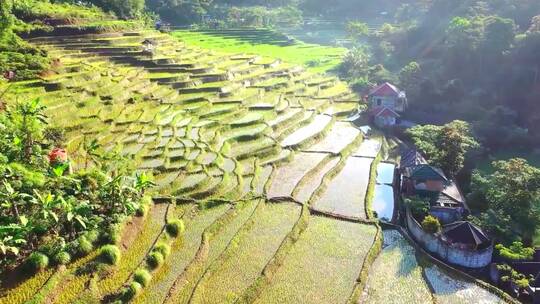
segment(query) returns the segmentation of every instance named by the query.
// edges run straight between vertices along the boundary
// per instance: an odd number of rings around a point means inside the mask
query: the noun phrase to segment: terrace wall
[[[425,232],[420,225],[407,210],[406,213],[406,220],[408,229],[415,240],[424,248],[430,252],[438,256],[445,261],[453,264],[470,268],[480,268],[489,265],[492,259],[493,247],[492,245],[486,249],[480,250],[470,250],[458,248],[452,246],[443,241],[439,237]]]

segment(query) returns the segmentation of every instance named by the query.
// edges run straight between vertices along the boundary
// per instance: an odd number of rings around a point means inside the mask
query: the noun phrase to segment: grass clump
[[[54,256],[53,260],[55,264],[60,265],[65,265],[69,264],[71,260],[71,256],[68,252],[64,251],[61,251]]]
[[[185,230],[185,226],[183,221],[179,219],[175,219],[170,221],[169,221],[166,226],[166,232],[171,236],[175,237],[184,232]]]
[[[128,302],[132,300],[138,295],[140,294],[142,290],[142,286],[140,283],[136,282],[132,282],[129,286],[125,288],[123,293],[122,296],[122,297],[125,302]]]
[[[101,248],[100,253],[100,259],[104,262],[111,265],[116,265],[120,261],[121,255],[120,249],[117,246],[113,245],[106,245]]]
[[[49,259],[45,254],[38,252],[34,252],[28,257],[27,261],[27,265],[31,271],[36,272],[42,271],[43,270],[47,268],[49,264]]]
[[[149,271],[143,268],[136,270],[134,274],[133,280],[141,285],[141,286],[146,287],[150,282],[152,278],[152,276]]]
[[[161,242],[157,244],[153,250],[154,252],[158,252],[161,253],[164,258],[168,257],[171,251],[171,249],[169,245],[165,243]]]
[[[120,240],[121,236],[121,227],[118,223],[113,225],[109,226],[104,232],[102,236],[102,240],[104,243],[111,244],[118,244]]]
[[[77,240],[75,249],[77,254],[78,254],[82,256],[89,254],[94,248],[93,244],[85,237],[83,237],[85,236],[81,237]]]
[[[162,253],[158,251],[152,251],[147,258],[147,263],[149,267],[153,270],[159,268],[164,262],[164,257]]]

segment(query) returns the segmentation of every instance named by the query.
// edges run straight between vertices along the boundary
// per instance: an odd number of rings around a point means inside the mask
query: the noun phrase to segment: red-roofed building
[[[406,93],[402,91],[392,84],[387,82],[378,86],[371,90],[368,96],[368,100],[370,108],[385,107],[390,109],[395,112],[400,113],[405,111],[407,106],[407,102]]]
[[[382,107],[375,107],[371,108],[370,112],[370,116],[371,116],[373,121],[378,127],[382,128],[386,127],[393,126],[397,123],[397,121],[400,116],[399,114],[390,108],[385,106],[380,106]]]

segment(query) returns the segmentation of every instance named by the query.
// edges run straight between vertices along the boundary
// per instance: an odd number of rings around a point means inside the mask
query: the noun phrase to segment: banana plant
[[[49,192],[49,193],[43,195],[34,189],[34,193],[35,195],[33,199],[34,204],[38,205],[39,209],[39,215],[43,220],[48,221],[52,218],[56,224],[60,221],[57,212],[66,207],[67,204],[63,197],[54,195]]]
[[[136,178],[134,188],[142,194],[149,188],[150,188],[157,185],[151,180],[151,177],[144,172],[141,173],[136,175]]]
[[[27,226],[28,222],[23,216],[20,224],[12,224],[5,226],[0,226],[0,253],[4,256],[13,255],[15,256],[19,255],[20,249],[23,246],[27,243],[26,238],[26,233],[28,230]]]
[[[31,101],[17,104],[15,108],[15,113],[10,112],[8,113],[19,125],[19,127],[22,132],[21,140],[22,140],[24,149],[23,160],[29,160],[32,153],[35,138],[38,137],[44,125],[47,124],[47,118],[44,113],[45,107],[41,102],[40,98],[37,98]]]
[[[3,182],[3,186],[0,190],[0,202],[1,200],[0,207],[11,210],[12,214],[15,218],[20,218],[19,210],[19,206],[24,204],[26,199],[32,199],[33,197],[25,193],[22,193],[15,190],[10,183],[4,180]]]
[[[69,224],[70,230],[74,235],[77,230],[77,225],[83,229],[87,229],[87,227],[90,222],[89,218],[92,213],[92,208],[88,202],[89,201],[77,201],[74,199],[72,200],[68,200],[65,211],[66,211],[65,216],[65,221]]]
[[[100,157],[101,159],[101,154],[99,153],[100,145],[96,139],[94,139],[90,141],[86,141],[86,137],[84,141],[84,145],[85,165],[85,169],[89,169],[88,168],[90,161],[99,167]]]

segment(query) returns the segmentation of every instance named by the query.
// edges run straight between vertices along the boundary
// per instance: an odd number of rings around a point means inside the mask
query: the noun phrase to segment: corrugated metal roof
[[[413,168],[410,174],[410,178],[418,180],[435,180],[448,181],[448,180],[442,171],[438,168],[425,164],[421,164]]]

